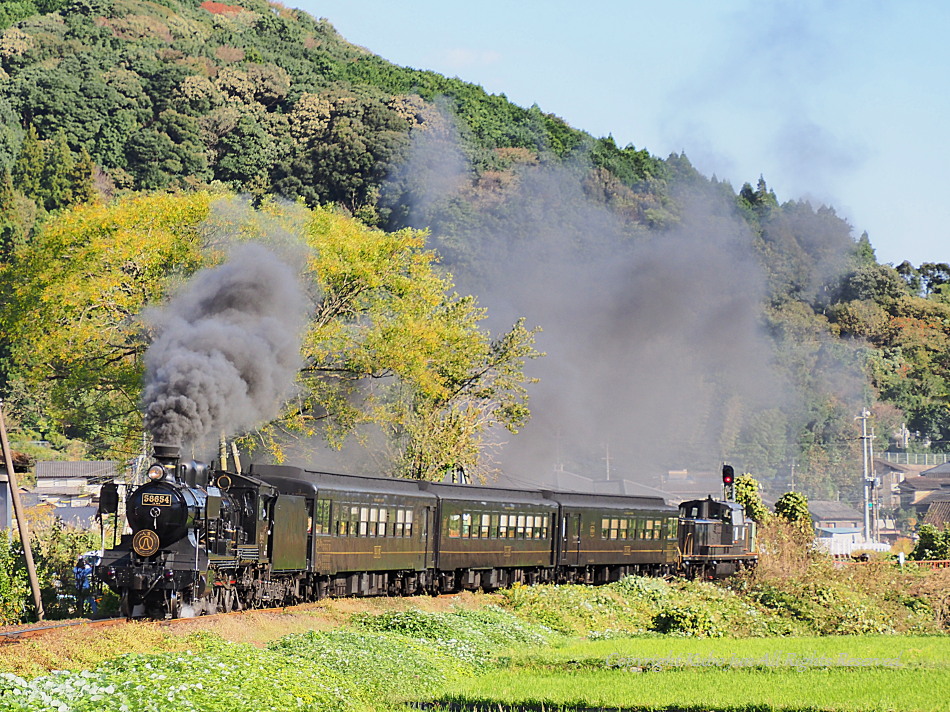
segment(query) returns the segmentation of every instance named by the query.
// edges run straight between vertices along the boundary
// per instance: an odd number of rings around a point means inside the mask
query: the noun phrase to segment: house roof
[[[915,465],[891,462],[883,458],[875,457],[873,461],[873,467],[875,472],[879,473],[883,470],[893,472],[903,473],[904,475],[922,472],[928,466]]]
[[[926,470],[922,472],[922,476],[931,477],[950,477],[950,462],[946,462],[942,464]]]
[[[933,491],[945,486],[950,486],[950,477],[917,476],[906,478],[898,485],[899,489],[906,491]]]
[[[851,506],[845,503],[837,501],[829,501],[815,500],[809,502],[808,507],[813,520],[818,521],[827,521],[831,520],[836,521],[846,520],[851,521],[861,521],[863,517],[861,513]]]
[[[36,461],[36,474],[37,480],[45,478],[66,478],[75,477],[91,479],[112,479],[119,474],[118,461]]]
[[[863,529],[859,527],[815,527],[821,534],[839,535],[846,534],[850,535],[863,533]]]
[[[915,507],[921,507],[922,505],[946,501],[950,501],[950,486],[930,493],[915,503]]]
[[[931,524],[940,528],[950,523],[950,498],[932,502],[929,507],[923,519],[923,524]]]

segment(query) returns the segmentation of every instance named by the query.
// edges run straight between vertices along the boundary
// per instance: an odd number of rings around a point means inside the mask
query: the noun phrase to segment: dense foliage
[[[768,485],[783,485],[793,462],[798,485],[815,497],[859,498],[850,464],[860,457],[852,416],[869,406],[879,439],[897,443],[904,424],[932,449],[950,449],[950,265],[879,265],[867,235],[857,237],[831,207],[778,199],[763,179],[740,188],[700,175],[682,154],[657,159],[647,151],[584,133],[536,107],[524,108],[458,79],[393,65],[341,38],[327,21],[263,0],[222,3],[193,0],[16,0],[0,7],[0,301],[5,306],[0,341],[0,391],[12,402],[25,439],[43,439],[74,455],[121,451],[134,438],[140,356],[150,337],[134,316],[143,304],[159,300],[197,267],[219,259],[226,220],[212,205],[224,191],[246,192],[261,209],[255,219],[305,232],[325,263],[311,265],[312,287],[322,296],[308,341],[306,395],[280,426],[256,438],[281,455],[280,429],[310,434],[317,425],[332,442],[371,424],[394,438],[391,471],[431,477],[455,466],[479,467],[476,452],[495,423],[517,429],[526,419],[521,363],[535,354],[523,323],[491,342],[476,326],[484,314],[471,298],[454,297],[415,227],[431,228],[430,242],[454,271],[491,278],[487,256],[552,247],[528,242],[533,230],[564,227],[572,242],[567,261],[611,261],[632,244],[655,244],[683,229],[710,236],[738,222],[766,281],[760,317],[773,351],[771,359],[795,402],[767,407],[731,397],[700,417],[722,422],[716,445]],[[554,175],[569,175],[573,187],[536,200],[530,194]],[[369,233],[325,207],[331,204],[388,233]],[[278,207],[268,195],[301,201],[314,216]],[[367,386],[394,375],[383,392]]]
[[[915,560],[950,560],[950,528],[946,527],[941,530],[932,524],[925,524],[920,527],[918,540],[909,558]]]

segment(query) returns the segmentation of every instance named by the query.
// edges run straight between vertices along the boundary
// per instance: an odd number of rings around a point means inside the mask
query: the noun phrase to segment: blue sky
[[[780,2],[666,0],[661,2],[591,0],[587,2],[482,0],[476,3],[374,0],[293,0],[287,3],[329,20],[345,38],[399,65],[432,70],[478,84],[523,106],[535,105],[596,136],[612,135],[621,146],[631,144],[662,157],[683,150],[701,172],[729,180],[735,188],[764,176],[781,201],[800,198],[831,205],[860,233],[867,230],[880,262],[950,262],[950,2],[856,0]]]

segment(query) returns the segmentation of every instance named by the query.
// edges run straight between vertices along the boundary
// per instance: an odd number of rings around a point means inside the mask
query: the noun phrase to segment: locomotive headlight
[[[156,464],[151,466],[147,472],[148,478],[153,481],[158,481],[164,478],[166,474],[166,470],[163,466]]]

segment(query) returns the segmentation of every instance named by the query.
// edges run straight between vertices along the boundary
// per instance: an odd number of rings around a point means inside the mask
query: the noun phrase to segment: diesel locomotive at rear
[[[121,612],[128,617],[163,618],[297,603],[332,596],[402,595],[497,589],[517,583],[607,583],[631,574],[721,577],[755,564],[753,527],[737,504],[713,499],[684,502],[677,510],[658,498],[511,489],[324,473],[286,466],[252,465],[246,473],[179,460],[177,447],[157,446],[147,482],[128,493],[126,504],[130,532],[102,557],[96,576],[121,596]],[[103,513],[116,513],[119,498],[104,496]]]

